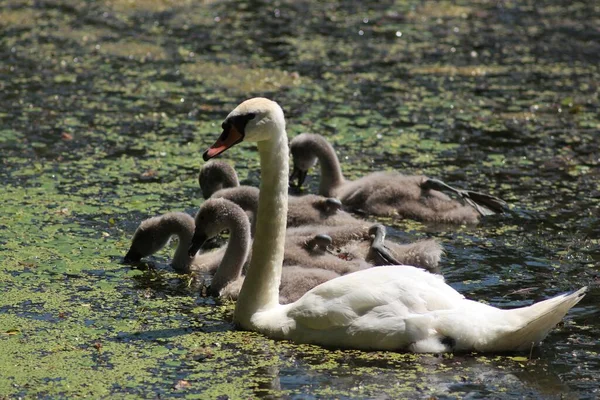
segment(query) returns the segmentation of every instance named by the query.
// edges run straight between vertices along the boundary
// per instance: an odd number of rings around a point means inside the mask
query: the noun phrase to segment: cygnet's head
[[[240,207],[228,200],[223,198],[212,198],[205,201],[201,206],[195,218],[195,232],[188,252],[190,256],[195,255],[205,241],[220,234],[223,230],[228,229],[231,223],[232,219],[239,218],[248,218],[244,212]]]
[[[130,248],[123,261],[126,263],[138,262],[144,257],[150,256],[165,246],[170,238],[170,233],[166,231],[165,226],[169,215],[150,218],[145,220],[139,225],[132,238],[132,242]]]
[[[290,179],[292,182],[297,178],[297,186],[301,187],[305,180],[308,172],[317,163],[318,159],[314,149],[315,144],[314,139],[315,135],[307,133],[302,133],[291,140],[290,145],[290,149],[293,159],[293,171]]]
[[[226,162],[218,160],[212,160],[208,162],[201,168],[198,179],[202,192],[203,197],[206,199],[210,198],[214,193],[224,188],[239,187],[239,180],[236,172],[234,168]]]
[[[311,251],[317,249],[321,251],[327,251],[328,246],[332,245],[333,240],[329,235],[325,234],[317,234],[312,238],[308,241],[307,241],[305,246],[307,250]]]
[[[327,198],[320,201],[315,204],[316,208],[327,215],[332,215],[337,213],[337,212],[342,210],[343,205],[339,199],[335,198]]]
[[[386,234],[386,228],[384,225],[380,224],[374,224],[369,228],[368,232],[369,236],[385,236]]]
[[[205,161],[214,157],[220,154],[229,148],[242,141],[256,142],[266,140],[274,139],[285,130],[285,121],[283,112],[280,106],[275,102],[265,98],[253,98],[243,102],[234,109],[227,117],[222,124],[223,132],[214,144],[204,153],[203,157]]]

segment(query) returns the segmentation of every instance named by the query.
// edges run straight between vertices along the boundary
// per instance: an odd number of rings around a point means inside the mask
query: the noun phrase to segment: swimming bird
[[[294,164],[292,178],[297,180],[297,186],[302,185],[310,168],[319,162],[321,169],[319,195],[337,197],[348,210],[374,215],[414,219],[426,222],[434,222],[460,224],[473,224],[478,222],[480,217],[506,211],[508,206],[504,201],[496,197],[473,191],[456,189],[438,180],[425,177],[404,175],[396,171],[374,172],[354,181],[346,180],[343,176],[338,158],[333,147],[322,135],[304,133],[295,137],[290,144]],[[446,190],[458,195],[465,204],[450,198],[439,190]]]
[[[331,253],[344,260],[362,259],[375,266],[392,265],[396,264],[417,266],[434,273],[441,273],[439,264],[443,253],[443,247],[434,239],[423,239],[412,243],[400,244],[386,239],[386,227],[381,224],[372,224],[362,221],[357,223],[347,224],[343,226],[317,226],[309,225],[288,229],[286,233],[288,236],[305,235],[318,232],[331,238],[331,243],[326,247]]]
[[[505,310],[467,299],[443,281],[442,277],[411,266],[390,266],[370,268],[335,278],[317,286],[292,303],[281,306],[278,300],[278,290],[282,272],[286,227],[289,156],[284,114],[279,104],[264,98],[253,98],[238,105],[226,118],[222,125],[223,132],[213,145],[202,155],[205,161],[218,155],[239,142],[256,142],[260,158],[261,180],[255,239],[253,243],[253,255],[234,311],[234,321],[238,328],[260,332],[271,338],[338,347],[377,350],[407,350],[417,352],[482,351],[490,352],[527,350],[539,344],[568,311],[584,297],[587,287],[521,308]]]
[[[240,185],[238,176],[234,168],[229,164],[220,160],[212,160],[203,165],[198,176],[198,182],[202,192],[203,197],[206,199],[210,198],[213,194],[221,189],[239,187]]]
[[[181,273],[199,273],[213,275],[208,293],[225,298],[236,299],[243,282],[243,271],[251,255],[250,250],[251,237],[248,217],[238,205],[223,198],[205,200],[195,218],[183,212],[172,212],[142,221],[132,237],[131,245],[124,259],[126,263],[138,262],[144,257],[154,254],[165,246],[173,236],[177,236],[179,240],[172,262],[173,269]],[[373,266],[360,255],[352,259],[342,259],[332,254],[327,248],[333,240],[325,234],[317,234],[313,231],[298,232],[287,237],[285,249],[285,268],[280,289],[280,301],[284,303],[295,301],[313,287],[337,276]],[[205,252],[197,252],[205,239],[214,237],[224,230],[229,230],[229,239],[226,245],[213,251]],[[190,256],[188,249],[197,244],[196,251]]]
[[[248,218],[242,208],[227,199],[219,198],[210,198],[203,203],[195,218],[195,230],[190,245],[190,254],[195,254],[204,242],[225,230],[230,231],[230,238],[227,244],[226,256],[221,260],[210,285],[210,293],[217,296],[236,299],[243,282],[242,272],[250,253],[250,230]],[[372,265],[358,258],[354,260],[342,260],[326,251],[326,247],[331,243],[331,238],[323,234],[315,234],[311,232],[304,235],[288,235],[285,242],[284,264],[288,265],[283,270],[282,280],[279,286],[280,295],[279,300],[283,303],[295,301],[310,289],[325,281],[349,272],[371,267]]]
[[[181,273],[188,273],[194,264],[194,270],[205,272],[213,272],[224,255],[224,248],[209,253],[188,255],[188,251],[193,235],[195,226],[193,217],[183,212],[170,212],[159,216],[149,218],[141,222],[133,235],[130,247],[124,259],[126,263],[138,262],[143,258],[152,255],[165,247],[173,236],[177,237],[179,242],[171,262],[173,269]]]
[[[232,166],[222,161],[212,160],[202,167],[199,176],[199,182],[204,198],[219,197],[228,199],[242,207],[253,222],[258,206],[258,199],[259,189],[251,186],[240,185],[237,174]],[[302,196],[290,196],[287,220],[287,227],[294,227],[311,224],[328,225],[342,225],[359,221],[348,213],[342,210],[342,204],[338,199],[316,195],[306,195]]]
[[[288,196],[288,213],[287,217],[288,235],[302,235],[306,237],[321,234],[330,236],[333,242],[329,249],[339,257],[347,261],[364,260],[371,265],[408,264],[418,266],[436,273],[440,273],[439,262],[443,251],[439,243],[431,239],[423,240],[408,244],[399,244],[385,240],[385,227],[379,224],[373,232],[369,231],[373,224],[357,219],[342,209],[342,203],[337,199],[314,195]],[[240,185],[236,171],[230,164],[219,160],[211,160],[202,166],[199,175],[199,182],[204,198],[225,198],[240,206],[248,215],[253,226],[258,206],[259,189],[251,186]],[[328,266],[339,273],[348,273],[349,263],[335,262]],[[302,262],[292,254],[286,254],[284,265],[292,265]],[[380,240],[373,241],[372,235],[379,234]],[[322,268],[319,264],[312,266]]]

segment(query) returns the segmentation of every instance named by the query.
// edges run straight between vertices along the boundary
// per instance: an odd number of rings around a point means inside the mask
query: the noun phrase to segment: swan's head
[[[280,106],[275,102],[265,98],[253,98],[243,102],[234,109],[227,117],[222,124],[223,131],[215,143],[204,153],[203,158],[206,161],[220,154],[229,148],[242,141],[256,142],[266,140],[274,139],[283,132],[285,131],[285,121],[283,112]]]
[[[195,231],[188,252],[190,256],[194,256],[203,244],[207,240],[216,236],[224,230],[240,224],[249,224],[247,216],[243,210],[233,202],[223,198],[210,198],[203,203],[195,218]]]
[[[315,144],[313,137],[316,135],[306,133],[302,133],[291,140],[290,145],[290,149],[293,159],[293,171],[291,177],[290,176],[291,181],[297,180],[296,187],[301,187],[305,180],[309,170],[316,165],[318,158],[314,150]]]
[[[369,228],[368,232],[369,236],[385,236],[386,232],[386,229],[384,225],[380,224],[374,224]]]

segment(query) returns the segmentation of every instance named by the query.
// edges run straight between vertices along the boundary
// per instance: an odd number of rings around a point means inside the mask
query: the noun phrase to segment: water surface
[[[2,3],[0,47],[0,202],[0,395],[11,397],[142,396],[221,398],[277,397],[400,398],[596,398],[598,394],[598,317],[600,158],[599,148],[600,6],[594,1],[335,2],[277,1],[132,1],[9,0]],[[170,249],[133,268],[119,263],[140,220],[169,211],[194,211],[201,202],[196,180],[203,150],[217,137],[221,121],[239,101],[258,95],[273,98],[285,108],[290,136],[306,131],[324,134],[336,145],[348,178],[383,169],[420,173],[502,197],[511,204],[511,215],[488,219],[475,228],[433,227],[414,222],[385,220],[392,238],[403,241],[426,237],[439,238],[446,250],[442,268],[448,282],[468,297],[502,307],[519,306],[588,284],[591,292],[548,337],[543,346],[529,354],[487,355],[420,355],[332,350],[269,340],[257,334],[235,331],[231,323],[232,305],[201,296],[194,281],[175,274],[168,264]],[[253,146],[237,146],[226,155],[246,183],[258,184],[258,158]],[[313,175],[308,188],[314,192],[318,183]]]

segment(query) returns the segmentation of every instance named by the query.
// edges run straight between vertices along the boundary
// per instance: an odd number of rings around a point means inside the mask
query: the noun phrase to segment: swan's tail
[[[515,327],[516,329],[503,333],[495,340],[488,343],[494,350],[515,351],[520,351],[527,350],[534,346],[539,344],[548,334],[551,329],[559,323],[569,310],[573,307],[583,298],[587,291],[587,286],[576,291],[559,295],[550,299],[536,303],[530,306],[506,311],[517,316],[522,322]]]

